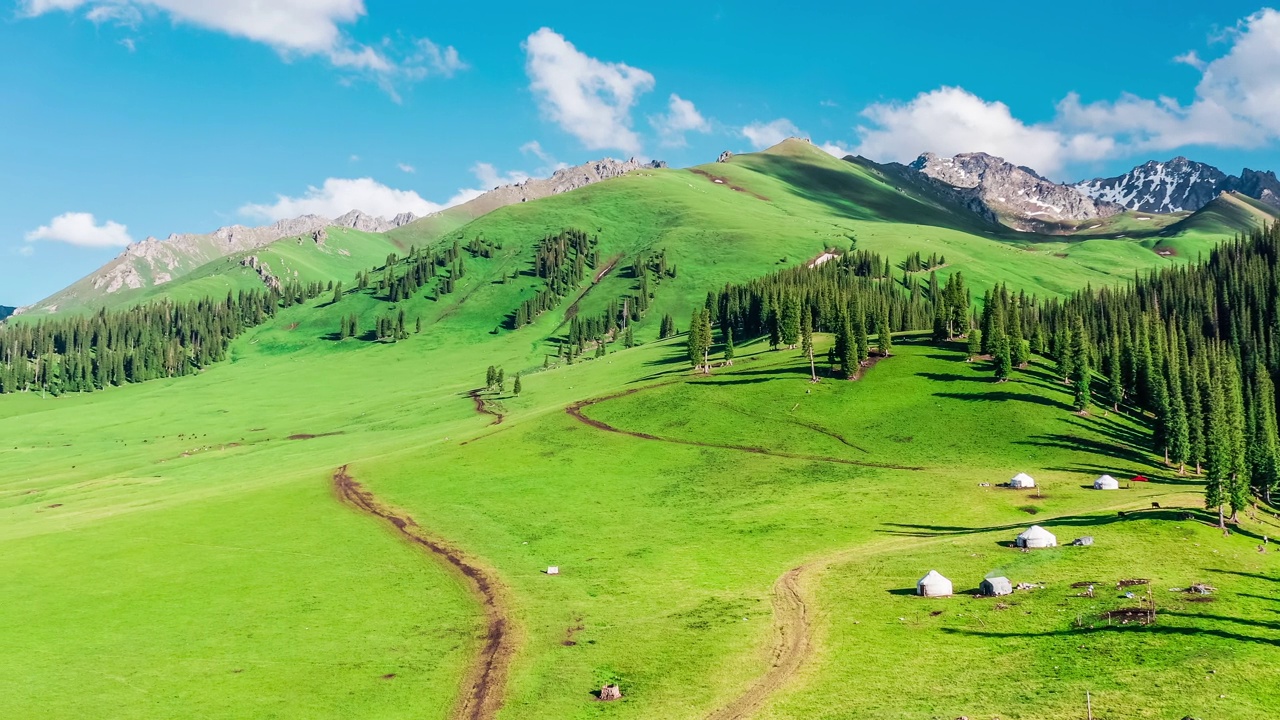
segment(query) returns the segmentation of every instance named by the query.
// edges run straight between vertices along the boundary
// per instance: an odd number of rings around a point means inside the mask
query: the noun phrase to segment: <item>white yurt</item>
[[[1040,548],[1057,547],[1057,537],[1042,527],[1037,525],[1030,528],[1018,536],[1016,540],[1016,546],[1023,548]]]
[[[917,586],[917,591],[920,596],[929,597],[945,597],[953,594],[953,587],[952,582],[940,574],[935,570],[931,570],[928,574],[918,581]]]
[[[1032,488],[1036,487],[1034,479],[1030,476],[1024,473],[1019,473],[1010,480],[1010,488]]]
[[[1093,488],[1099,490],[1119,490],[1119,484],[1116,479],[1109,475],[1102,475],[1094,481]]]

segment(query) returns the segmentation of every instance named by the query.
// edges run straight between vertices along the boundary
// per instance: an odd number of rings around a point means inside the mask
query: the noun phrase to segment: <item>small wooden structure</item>
[[[603,685],[599,695],[599,700],[606,702],[620,700],[622,696],[619,686],[615,684]]]

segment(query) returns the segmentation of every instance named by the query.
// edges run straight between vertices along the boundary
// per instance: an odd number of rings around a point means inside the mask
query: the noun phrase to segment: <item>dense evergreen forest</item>
[[[277,307],[300,302],[319,288],[289,286],[285,295],[272,291],[243,292],[218,300],[207,299],[183,303],[164,301],[118,311],[102,311],[90,316],[56,317],[32,323],[10,322],[0,326],[0,393],[38,391],[53,394],[99,390],[110,386],[189,374],[224,358],[231,339],[275,314]]]
[[[1182,473],[1205,474],[1208,507],[1236,516],[1258,496],[1267,500],[1280,484],[1280,438],[1278,434],[1275,379],[1280,367],[1280,228],[1277,224],[1219,246],[1202,262],[1155,270],[1122,288],[1087,288],[1068,297],[1042,299],[999,286],[984,295],[980,314],[971,314],[970,295],[959,272],[951,276],[944,287],[933,272],[925,283],[905,274],[900,282],[891,281],[888,265],[876,255],[853,251],[815,268],[794,268],[712,294],[691,319],[689,347],[690,364],[709,371],[713,327],[719,327],[727,361],[732,360],[734,338],[768,337],[771,347],[802,345],[813,367],[811,332],[824,331],[837,335],[827,363],[836,377],[854,377],[870,354],[869,332],[878,334],[881,355],[892,347],[891,332],[932,328],[935,341],[965,339],[968,359],[990,361],[996,382],[1007,380],[1030,362],[1033,353],[1054,359],[1059,380],[1073,389],[1075,410],[1127,411],[1145,419],[1152,429],[1151,448]]]

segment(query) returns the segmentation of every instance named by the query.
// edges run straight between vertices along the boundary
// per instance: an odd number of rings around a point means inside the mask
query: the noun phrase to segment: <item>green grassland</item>
[[[444,717],[476,639],[478,615],[456,580],[372,521],[341,506],[328,491],[328,476],[342,464],[389,502],[491,566],[511,591],[521,639],[503,717],[703,717],[764,673],[773,635],[769,591],[780,573],[807,562],[815,622],[813,655],[763,708],[761,717],[921,717],[990,711],[1004,717],[1072,717],[1086,688],[1113,717],[1163,717],[1175,710],[1229,709],[1232,717],[1270,717],[1278,710],[1263,661],[1280,637],[1271,615],[1272,562],[1246,533],[1225,540],[1209,527],[1160,510],[1119,519],[1115,510],[1198,504],[1196,483],[1161,472],[1135,443],[1139,427],[1124,417],[1073,416],[1067,391],[1038,366],[1001,385],[954,349],[907,341],[861,381],[809,383],[797,354],[747,346],[736,365],[703,380],[688,377],[678,342],[659,343],[529,375],[523,397],[499,399],[508,414],[501,426],[476,413],[463,393],[475,385],[463,359],[480,347],[433,347],[426,334],[395,346],[274,354],[260,348],[272,334],[286,334],[300,310],[287,312],[241,346],[242,358],[191,378],[60,399],[8,398],[1,404],[4,576],[22,579],[4,589],[5,716],[80,717],[92,707],[112,707],[114,717],[170,717],[198,710],[209,717]],[[921,600],[900,594],[933,567],[967,590],[993,570],[1046,588],[1016,595],[1004,612],[989,600]],[[1152,628],[1087,629],[1103,610],[1125,606],[1108,584],[1127,577],[1151,577],[1165,616]],[[1098,545],[1023,554],[999,546],[1033,521],[1050,526],[1064,542],[1087,531]],[[571,401],[657,385],[643,392],[587,406],[586,417],[665,440],[646,440],[589,427],[563,412]],[[1158,482],[1109,494],[1081,488],[1102,469],[1122,477],[1145,471]],[[1044,487],[1042,496],[991,488],[1020,469],[1035,473]],[[1205,581],[1222,589],[1214,604],[1193,605],[1167,589]],[[600,706],[588,692],[613,679],[624,683],[626,702]],[[1095,601],[1067,599],[1078,579],[1103,583]],[[726,448],[764,446],[786,457]],[[1032,682],[1004,682],[1023,671]]]
[[[896,192],[868,169],[795,143],[694,171],[648,170],[563,195],[387,237],[331,231],[326,245],[286,240],[254,253],[283,277],[344,280],[413,244],[482,238],[501,247],[491,258],[470,258],[453,295],[425,291],[394,306],[366,291],[291,307],[233,342],[229,360],[193,376],[61,397],[3,396],[0,400],[0,616],[0,717],[447,718],[482,638],[482,611],[457,574],[335,498],[330,479],[342,465],[383,501],[488,568],[507,591],[516,646],[501,718],[702,718],[727,705],[769,672],[776,631],[772,588],[793,569],[809,615],[810,652],[755,708],[758,718],[1081,718],[1087,690],[1099,718],[1233,717],[1247,720],[1277,717],[1275,559],[1255,547],[1278,526],[1265,515],[1226,538],[1203,521],[1199,481],[1164,470],[1146,450],[1144,422],[1118,413],[1072,414],[1070,393],[1038,362],[1001,385],[956,347],[908,337],[859,381],[811,383],[799,353],[743,344],[736,364],[703,378],[690,375],[681,338],[656,342],[658,317],[669,312],[683,323],[708,290],[802,262],[850,239],[897,262],[910,252],[940,253],[979,290],[998,282],[1044,294],[1122,280],[1153,264],[1182,261],[1220,237],[1212,227],[1179,236],[1188,248],[1170,260],[1151,251],[1155,239],[1028,238],[974,225],[927,196]],[[656,284],[653,306],[636,332],[643,345],[570,364],[547,361],[570,310],[595,314],[636,283],[622,269],[637,252],[664,250],[679,273]],[[599,235],[602,260],[622,259],[616,269],[521,330],[502,329],[503,318],[541,286],[527,273],[536,239],[574,226]],[[992,572],[1045,586],[998,602],[968,596],[922,601],[908,591],[931,568],[968,590]],[[340,317],[357,313],[363,327],[399,309],[425,329],[396,344],[335,339]],[[1102,613],[1136,604],[1114,588],[1124,578],[1148,578],[1161,616],[1154,626],[1107,624]],[[254,278],[230,258],[178,280],[162,292],[222,293]],[[477,412],[470,396],[490,364],[523,374],[524,394],[488,398],[503,420]],[[1047,525],[1064,542],[1089,533],[1095,546],[1020,553],[1006,545],[1030,523]],[[1155,480],[1108,494],[1084,488],[1100,472]],[[992,487],[1020,470],[1038,477],[1039,494]],[[1169,591],[1198,581],[1218,587],[1209,604]],[[619,681],[626,699],[601,704],[589,693]],[[1098,581],[1090,600],[1071,584]]]

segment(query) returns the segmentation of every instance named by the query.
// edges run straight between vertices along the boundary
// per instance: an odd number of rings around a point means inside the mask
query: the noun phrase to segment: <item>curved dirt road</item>
[[[511,660],[514,654],[515,638],[500,585],[490,572],[474,564],[461,552],[429,536],[409,515],[399,514],[381,504],[374,495],[348,474],[346,465],[333,474],[334,491],[343,503],[359,511],[381,519],[394,527],[404,539],[423,548],[446,563],[463,577],[484,609],[486,617],[485,641],[478,656],[473,662],[464,680],[458,700],[449,716],[450,720],[492,720],[502,707]]]
[[[586,408],[607,401],[662,387],[673,383],[662,383],[642,388],[636,388],[606,396],[576,402],[566,407],[566,413],[583,423],[600,430],[645,440],[701,447],[738,451],[761,455],[791,459],[833,463],[864,467],[910,471],[925,471],[924,467],[910,466],[854,460],[843,458],[776,451],[760,447],[713,443],[658,436],[646,433],[625,430],[587,416],[582,412]],[[848,445],[848,441],[840,437],[841,441]]]

